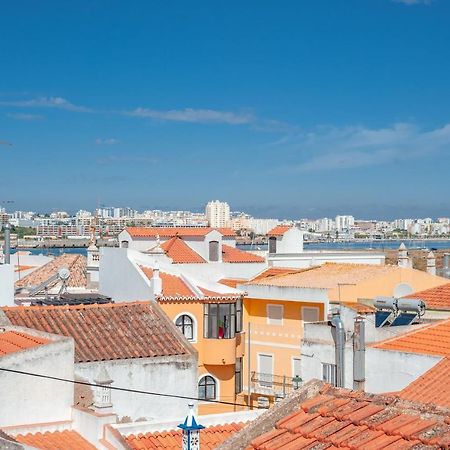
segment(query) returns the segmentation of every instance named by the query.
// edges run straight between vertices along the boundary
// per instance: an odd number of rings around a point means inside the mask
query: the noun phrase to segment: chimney
[[[162,294],[162,281],[160,277],[160,272],[158,263],[155,263],[153,269],[153,274],[151,279],[151,283],[154,299],[158,296]]]
[[[404,243],[401,243],[398,250],[398,266],[404,268],[410,268],[411,264],[408,255],[407,249]]]
[[[436,275],[436,259],[434,254],[431,250],[427,256],[427,273],[432,275]]]
[[[339,311],[333,311],[333,315],[331,321],[331,325],[336,328],[335,341],[335,353],[336,375],[336,387],[344,387],[344,378],[345,366],[344,362],[345,342],[345,331],[343,323],[341,319]]]
[[[11,227],[9,223],[6,223],[4,226],[4,263],[6,264],[10,264],[11,245],[10,238],[10,233]]]
[[[363,317],[357,316],[354,322],[353,347],[353,390],[358,391],[364,391],[365,387],[365,323]]]
[[[96,385],[94,396],[95,394],[94,402],[93,406],[96,411],[105,413],[112,411],[111,392],[110,386],[113,382],[104,366],[102,366],[95,380]]]
[[[183,434],[182,443],[182,450],[200,450],[200,438],[199,434],[201,429],[205,428],[205,427],[197,423],[194,413],[194,406],[193,402],[188,404],[189,412],[183,424],[179,424],[178,428],[182,429]]]

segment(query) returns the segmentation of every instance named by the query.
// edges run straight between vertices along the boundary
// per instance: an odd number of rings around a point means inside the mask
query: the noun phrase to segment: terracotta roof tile
[[[172,259],[174,263],[205,263],[206,261],[196,252],[178,236],[174,236],[174,237],[163,243],[161,247],[165,252],[168,257]]]
[[[406,406],[396,402],[395,398],[378,395],[352,392],[345,389],[332,388],[323,393],[303,401],[292,413],[278,421],[273,429],[252,440],[250,448],[257,450],[266,450],[343,448],[371,450],[392,449],[418,449],[447,448],[450,442],[450,426],[445,423],[446,416],[435,413],[431,419],[429,413],[426,418],[420,414],[424,406],[410,403]],[[260,427],[262,416],[255,427]],[[251,425],[246,434],[252,434]]]
[[[214,230],[216,230],[224,236],[229,237],[236,236],[236,233],[230,228],[194,227],[127,227],[126,230],[132,237],[157,237],[155,236],[166,237],[183,236],[187,237],[204,236]]]
[[[269,236],[281,236],[286,232],[292,228],[292,226],[288,225],[278,225],[272,229],[266,234]]]
[[[49,343],[50,341],[46,339],[33,336],[23,333],[12,331],[8,331],[6,332],[0,333],[0,356],[32,348]]]
[[[227,244],[222,244],[222,261],[228,263],[265,263],[265,258],[251,253],[251,252],[244,251],[231,246],[225,245]]]
[[[269,267],[254,277],[253,277],[251,281],[256,281],[276,276],[296,273],[304,271],[305,269],[286,268],[282,267]]]
[[[232,278],[223,278],[218,281],[218,283],[225,285],[232,288],[236,288],[238,284],[241,284],[246,282],[247,281],[246,279]]]
[[[402,269],[396,266],[341,263],[326,263],[318,267],[314,267],[299,271],[251,281],[247,284],[278,286],[310,288],[323,288],[328,289],[337,288],[339,283],[347,283],[356,284],[363,281],[395,272]]]
[[[405,296],[405,298],[409,298],[420,299],[424,301],[428,309],[443,310],[450,310],[450,283],[448,283],[443,285],[429,289]]]
[[[42,450],[96,450],[95,446],[91,444],[79,434],[77,432],[70,430],[66,430],[64,431],[60,431],[40,433],[31,434],[31,433],[24,435],[20,434],[14,437],[18,442],[38,448]]]
[[[400,336],[389,339],[373,345],[374,348],[397,351],[432,355],[443,356],[450,355],[450,319],[426,326]]]
[[[361,303],[347,302],[341,302],[342,305],[355,311],[360,314],[365,314],[374,313],[377,309],[372,306],[366,305]]]
[[[181,430],[172,430],[170,431],[157,432],[134,435],[132,434],[126,437],[126,441],[130,449],[135,450],[152,450],[156,449],[175,450],[181,449],[182,439],[182,434]],[[230,423],[232,424],[210,426],[204,429],[200,432],[200,442],[202,450],[212,450],[235,433],[244,427],[245,423]]]
[[[160,277],[162,281],[162,295],[169,297],[178,297],[183,296],[190,297],[195,296],[195,294],[182,278],[178,276],[170,274],[160,271]],[[148,278],[151,279],[153,275],[153,269],[142,266],[140,266],[141,269]]]
[[[178,335],[170,322],[157,304],[148,301],[95,305],[57,306],[31,306],[5,307],[1,308],[9,320],[13,325],[27,327],[51,333],[72,337],[75,342],[75,362],[83,362],[164,356],[187,354],[189,351]]]
[[[416,402],[427,403],[447,408],[450,408],[450,359],[446,357],[416,380],[410,384],[398,394],[399,398]]]
[[[32,272],[24,277],[20,280],[16,281],[15,286],[18,288],[24,288],[37,286],[48,279],[60,269],[64,267],[70,269],[70,276],[66,286],[71,287],[87,287],[87,274],[86,269],[87,263],[87,259],[84,255],[70,254],[63,254],[44,265],[36,269]]]

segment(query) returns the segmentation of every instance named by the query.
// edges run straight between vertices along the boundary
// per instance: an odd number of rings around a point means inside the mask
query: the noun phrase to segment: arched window
[[[188,340],[193,340],[194,338],[194,322],[192,318],[188,315],[184,314],[177,318],[175,323],[178,328]]]
[[[216,383],[215,379],[211,376],[208,375],[201,378],[198,384],[198,393],[199,399],[210,400],[215,400],[217,395],[216,388]]]
[[[271,236],[270,238],[269,236],[269,249],[268,249],[270,254],[275,254],[276,252],[277,243],[277,239],[275,236]]]
[[[126,240],[125,240],[121,242],[121,247],[124,248],[128,248],[129,246],[129,242]]]
[[[210,261],[214,262],[219,261],[219,242],[217,241],[210,241],[209,244],[209,261]]]

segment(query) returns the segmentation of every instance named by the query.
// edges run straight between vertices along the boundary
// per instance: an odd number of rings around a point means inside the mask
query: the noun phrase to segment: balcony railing
[[[279,398],[283,398],[292,391],[297,389],[301,386],[302,382],[301,378],[297,377],[291,377],[280,375],[269,374],[265,373],[251,372],[251,392],[257,394],[274,396]]]

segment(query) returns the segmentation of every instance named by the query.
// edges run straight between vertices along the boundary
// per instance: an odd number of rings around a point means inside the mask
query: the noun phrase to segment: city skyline
[[[447,86],[450,73],[447,19],[450,7],[445,1],[384,0],[376,2],[349,1],[337,8],[330,0],[311,3],[285,2],[283,9],[274,4],[222,2],[211,8],[207,2],[157,4],[138,2],[131,8],[112,1],[107,14],[99,1],[88,4],[48,2],[44,5],[25,1],[4,5],[5,15],[10,18],[1,29],[0,48],[8,67],[0,75],[0,140],[14,144],[0,147],[0,162],[5,169],[0,180],[0,201],[14,200],[14,209],[43,211],[93,209],[100,204],[124,204],[136,209],[201,210],[210,198],[225,199],[235,209],[257,216],[292,219],[300,217],[333,217],[343,211],[356,217],[391,219],[402,217],[448,216],[448,169],[450,161],[450,93]]]

